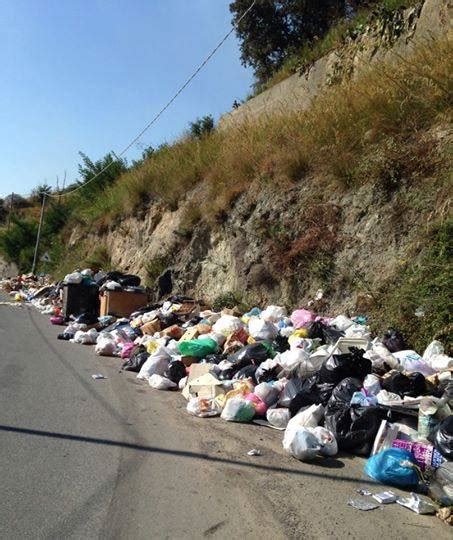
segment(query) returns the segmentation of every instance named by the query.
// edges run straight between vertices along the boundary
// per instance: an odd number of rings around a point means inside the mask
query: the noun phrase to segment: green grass
[[[375,64],[357,80],[344,82],[328,89],[307,111],[282,114],[222,131],[218,130],[198,140],[184,138],[154,154],[141,166],[125,174],[111,187],[106,189],[94,200],[78,208],[76,219],[83,223],[108,224],[125,215],[132,215],[151,201],[158,201],[170,208],[176,208],[194,187],[198,189],[195,204],[198,209],[187,216],[187,230],[199,219],[215,220],[225,212],[238,195],[246,191],[251,195],[263,189],[284,189],[312,176],[322,177],[325,185],[334,184],[348,188],[371,182],[381,182],[390,189],[404,178],[415,178],[418,171],[432,165],[428,147],[419,134],[440,122],[451,121],[453,57],[451,43],[445,40],[421,45],[410,59],[394,57],[392,62]]]
[[[402,261],[400,270],[396,276],[383,285],[378,295],[379,303],[372,312],[374,329],[381,331],[390,326],[400,329],[406,337],[411,348],[422,352],[432,339],[440,338],[447,347],[449,355],[453,352],[451,317],[453,306],[453,220],[447,218],[444,222],[433,225],[426,233],[426,237],[420,240],[421,252],[414,251],[406,261]],[[417,316],[418,310],[422,312],[423,316]]]

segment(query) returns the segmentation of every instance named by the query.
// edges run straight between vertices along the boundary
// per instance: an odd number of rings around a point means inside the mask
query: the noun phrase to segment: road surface
[[[312,539],[339,538],[381,539],[389,536],[412,540],[423,535],[425,540],[449,538],[449,528],[434,517],[419,516],[395,504],[369,512],[362,512],[347,506],[347,500],[358,496],[356,489],[369,485],[362,475],[363,460],[347,455],[310,464],[298,462],[283,451],[281,432],[254,425],[227,423],[220,419],[200,419],[189,416],[185,410],[186,401],[179,393],[156,391],[130,373],[118,373],[120,359],[96,357],[92,347],[57,341],[56,336],[61,329],[49,325],[48,318],[30,307],[0,306],[0,539],[54,538],[101,539],[251,538],[267,539],[296,538]],[[250,457],[246,452],[255,447],[261,448],[262,456]],[[102,372],[108,379],[94,381],[90,375]]]

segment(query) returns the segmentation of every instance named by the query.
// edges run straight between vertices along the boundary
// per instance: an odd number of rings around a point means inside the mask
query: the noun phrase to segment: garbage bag
[[[451,460],[453,459],[453,415],[449,415],[440,422],[429,435],[429,440],[433,443],[435,447],[446,459]]]
[[[151,387],[160,390],[168,390],[177,388],[178,385],[172,381],[161,375],[155,373],[149,377],[148,382]]]
[[[258,343],[250,344],[245,346],[235,353],[229,356],[228,355],[228,360],[237,367],[241,368],[252,363],[256,365],[260,364],[269,358],[273,358],[275,354],[270,345],[266,342],[260,342]]]
[[[365,379],[363,383],[363,389],[364,389],[367,396],[376,396],[381,390],[380,379],[376,375],[370,374],[365,377]]]
[[[222,334],[226,337],[238,330],[242,328],[244,324],[239,318],[231,315],[222,315],[215,323],[213,326],[213,330],[214,332]]]
[[[116,344],[112,339],[105,337],[101,334],[97,339],[97,344],[96,342],[95,350],[96,354],[106,356],[111,356],[115,353],[117,348]]]
[[[282,353],[286,351],[290,348],[290,345],[287,337],[284,335],[280,334],[276,336],[276,337],[272,343],[272,348],[278,353]]]
[[[332,432],[325,428],[321,426],[317,426],[314,428],[309,428],[316,437],[321,444],[321,448],[320,453],[325,456],[335,456],[338,452],[338,445],[335,436]]]
[[[294,311],[291,315],[291,321],[296,329],[303,327],[308,327],[314,320],[315,322],[316,317],[315,313],[305,309],[299,309]]]
[[[320,321],[315,321],[311,323],[310,324],[307,329],[307,337],[311,339],[320,339],[324,344],[324,333],[325,325]]]
[[[277,360],[275,359],[268,359],[261,363],[258,367],[255,373],[255,376],[258,383],[271,381],[276,380],[279,373],[282,369]]]
[[[443,462],[435,472],[434,478],[431,482],[429,488],[429,493],[432,498],[440,502],[442,506],[453,506],[453,462]]]
[[[316,377],[308,379],[293,378],[289,380],[282,391],[278,402],[279,406],[289,408],[292,415],[296,414],[301,407],[308,406],[320,402],[316,386]]]
[[[426,393],[427,391],[425,377],[420,373],[413,373],[408,376],[395,371],[382,379],[381,384],[382,388],[387,391],[398,395],[402,397],[408,396],[411,397],[417,397]]]
[[[221,418],[228,421],[243,422],[249,422],[254,417],[255,413],[255,408],[251,402],[246,400],[241,396],[236,396],[227,400],[224,408],[221,414]]]
[[[391,328],[386,331],[384,335],[383,343],[391,353],[408,349],[404,336],[396,329]]]
[[[154,354],[147,359],[138,373],[137,378],[142,379],[149,380],[152,375],[157,374],[163,376],[168,368],[169,362],[171,357],[163,351],[161,354]]]
[[[267,322],[271,322],[275,323],[286,317],[287,313],[285,307],[279,306],[269,305],[261,312],[260,316],[263,320]]]
[[[220,415],[222,410],[220,406],[216,401],[215,398],[205,398],[195,397],[190,399],[187,405],[187,411],[191,414],[198,417],[211,417]]]
[[[337,384],[344,379],[348,377],[354,377],[363,380],[367,374],[371,373],[372,365],[370,360],[363,357],[364,351],[352,346],[349,353],[343,354],[334,354],[324,362],[318,374],[318,382],[325,383]]]
[[[325,409],[321,404],[314,404],[299,411],[296,415],[292,417],[287,426],[287,430],[292,430],[297,429],[300,427],[316,427],[321,421],[324,415]]]
[[[382,419],[385,413],[377,407],[359,407],[351,406],[350,403],[353,394],[361,388],[362,384],[358,379],[350,378],[346,378],[337,385],[333,391],[326,408],[325,417],[325,427],[335,434],[339,449],[348,450],[361,455],[368,455],[370,452]]]
[[[131,275],[125,274],[127,275],[121,275],[121,276],[117,278],[118,283],[123,287],[136,287],[140,286],[141,280],[139,276],[135,275]]]
[[[269,423],[273,426],[280,428],[286,428],[291,417],[289,409],[285,408],[271,408],[267,410],[266,417]]]
[[[234,367],[229,367],[231,368],[222,369],[218,375],[217,378],[220,380],[232,380],[238,370]]]
[[[249,333],[253,338],[257,340],[261,340],[272,341],[278,334],[278,329],[276,325],[270,322],[267,322],[262,319],[258,317],[251,317],[248,324],[248,329]]]
[[[275,385],[271,384],[267,382],[263,382],[254,387],[254,394],[258,395],[263,401],[268,406],[275,404],[278,400],[280,392],[280,388]]]
[[[182,361],[178,360],[174,360],[169,363],[168,367],[164,373],[164,376],[170,380],[178,384],[180,380],[186,376],[186,368]]]
[[[435,371],[432,367],[425,362],[419,354],[412,350],[397,351],[394,355],[398,360],[403,370],[408,373],[417,372],[421,373],[426,376],[432,375]]]
[[[369,458],[365,465],[364,471],[368,476],[381,483],[401,487],[406,487],[418,485],[418,475],[416,469],[416,463],[415,459],[409,451],[396,448],[390,448],[374,455]]]
[[[335,327],[324,326],[323,329],[323,339],[324,343],[333,345],[337,342],[340,337],[344,337],[345,333],[344,332],[334,328]]]
[[[345,331],[355,323],[352,320],[347,317],[343,315],[340,315],[336,317],[331,321],[331,326],[335,327],[336,329],[340,331]]]
[[[289,432],[287,427],[283,441],[283,447],[297,459],[304,461],[308,461],[314,459],[319,453],[322,447],[321,444],[315,435],[309,430],[305,428],[300,428],[294,431]]]
[[[268,407],[260,397],[254,393],[250,393],[248,394],[243,398],[253,404],[257,416],[265,416]]]
[[[141,348],[129,358],[125,361],[122,367],[125,371],[139,372],[146,361],[148,359],[149,355],[143,347],[139,347]]]
[[[182,341],[178,343],[178,349],[183,356],[190,356],[199,358],[203,358],[208,355],[216,353],[218,349],[218,346],[216,341],[210,338],[203,338],[191,340]]]
[[[257,369],[257,366],[251,364],[244,367],[237,371],[234,375],[234,379],[243,379],[252,378],[252,379],[255,385],[256,383],[255,373]]]

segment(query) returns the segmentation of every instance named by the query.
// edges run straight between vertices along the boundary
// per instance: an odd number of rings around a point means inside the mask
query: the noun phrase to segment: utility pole
[[[36,241],[34,255],[33,264],[31,273],[34,275],[36,266],[38,252],[41,233],[41,230],[43,221],[45,204],[46,194],[45,192],[42,192],[42,203],[40,217]]]
[[[10,204],[8,216],[8,219],[7,228],[9,232],[10,226],[11,217],[13,206],[14,192],[12,192],[10,200]]]

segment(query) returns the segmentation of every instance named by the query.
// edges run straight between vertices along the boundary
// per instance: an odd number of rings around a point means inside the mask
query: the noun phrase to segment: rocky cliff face
[[[155,202],[141,217],[126,218],[102,233],[73,230],[69,244],[83,246],[87,255],[100,245],[109,248],[113,266],[138,274],[149,282],[149,271],[171,275],[171,287],[166,283],[165,292],[178,292],[213,299],[227,293],[235,293],[238,299],[247,302],[276,302],[292,306],[313,300],[319,290],[323,290],[323,299],[318,301],[326,308],[357,310],[366,309],[366,304],[372,302],[380,287],[412,257],[423,229],[445,212],[446,195],[441,186],[435,187],[428,175],[417,187],[403,185],[399,190],[386,185],[370,184],[350,191],[326,189],[321,178],[304,179],[304,183],[278,193],[272,190],[251,191],[240,196],[217,223],[198,223],[189,231],[184,226],[184,214],[198,204],[198,188],[192,192],[177,210],[170,210]],[[439,151],[452,141],[449,127],[440,127],[425,136],[437,144]]]
[[[14,263],[10,263],[6,262],[0,255],[0,278],[3,278],[17,275],[18,271],[17,267]]]

